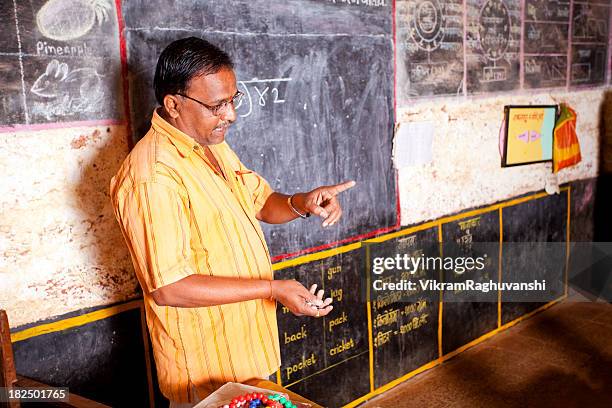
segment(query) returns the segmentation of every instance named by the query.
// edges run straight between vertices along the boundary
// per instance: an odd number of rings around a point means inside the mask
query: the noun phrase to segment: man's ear
[[[175,119],[180,115],[181,102],[177,96],[173,95],[167,94],[163,100],[165,110],[171,118]]]

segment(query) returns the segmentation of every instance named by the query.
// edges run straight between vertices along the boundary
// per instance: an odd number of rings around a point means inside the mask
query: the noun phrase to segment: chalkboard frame
[[[551,159],[542,160],[509,164],[507,162],[508,136],[510,111],[513,109],[527,109],[550,108],[555,108],[555,123],[559,116],[559,105],[504,105],[504,121],[503,125],[504,129],[503,138],[504,136],[503,145],[503,151],[501,163],[501,167],[512,167],[549,162],[553,162],[554,158],[554,129],[551,139],[551,150],[552,152]]]

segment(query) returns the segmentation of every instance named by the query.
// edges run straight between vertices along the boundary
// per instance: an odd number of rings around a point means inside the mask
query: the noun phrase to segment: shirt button
[[[192,148],[195,150],[199,150],[199,145],[196,145]]]

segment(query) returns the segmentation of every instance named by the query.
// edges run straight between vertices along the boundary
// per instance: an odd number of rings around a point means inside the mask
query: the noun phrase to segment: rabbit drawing
[[[66,63],[60,63],[56,60],[52,60],[47,66],[46,70],[34,83],[31,88],[31,92],[38,96],[45,98],[54,99],[59,103],[65,104],[67,110],[80,111],[87,108],[91,105],[100,101],[104,94],[102,87],[101,75],[97,73],[95,69],[91,68],[82,68],[70,70]]]

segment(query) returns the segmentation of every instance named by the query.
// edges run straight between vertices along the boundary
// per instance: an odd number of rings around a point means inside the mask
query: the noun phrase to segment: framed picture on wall
[[[502,167],[506,167],[553,161],[553,134],[558,111],[558,105],[509,105],[505,108],[505,125],[502,160]]]

